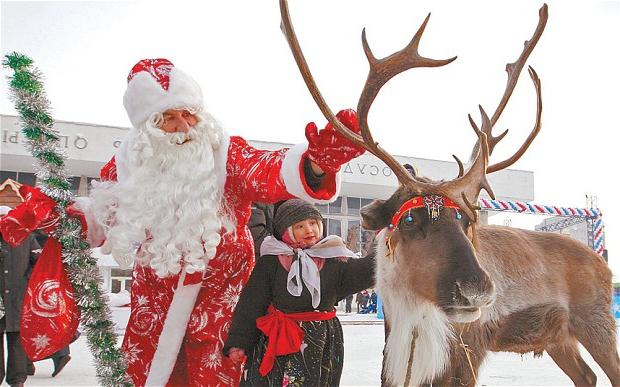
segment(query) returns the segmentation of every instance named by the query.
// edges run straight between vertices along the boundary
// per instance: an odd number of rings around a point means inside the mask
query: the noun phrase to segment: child
[[[241,294],[233,316],[232,325],[224,347],[224,353],[238,363],[247,355],[247,360],[240,385],[282,386],[293,385],[322,386],[334,386],[339,384],[342,371],[344,350],[342,329],[334,307],[337,302],[348,295],[373,286],[375,266],[374,253],[364,258],[354,259],[357,255],[346,248],[341,238],[337,236],[323,237],[323,226],[321,214],[314,206],[299,199],[292,199],[283,203],[277,208],[273,223],[275,237],[266,237],[261,247],[261,254],[247,284]]]

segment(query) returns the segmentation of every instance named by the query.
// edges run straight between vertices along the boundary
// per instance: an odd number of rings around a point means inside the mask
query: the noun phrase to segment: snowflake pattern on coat
[[[236,233],[224,234],[215,256],[209,263],[190,317],[176,365],[169,380],[168,385],[205,386],[228,386],[238,384],[241,374],[241,367],[222,355],[222,349],[228,333],[233,312],[242,289],[247,280],[254,265],[254,252],[251,234],[246,226],[251,214],[251,203],[255,201],[264,202],[274,202],[294,197],[286,189],[280,174],[286,150],[270,151],[256,150],[240,137],[231,137],[226,162],[226,179],[222,200],[236,222]],[[128,373],[137,387],[145,384],[170,305],[179,279],[179,275],[159,279],[150,268],[136,266],[133,271],[131,302],[132,309],[122,348],[128,362]]]

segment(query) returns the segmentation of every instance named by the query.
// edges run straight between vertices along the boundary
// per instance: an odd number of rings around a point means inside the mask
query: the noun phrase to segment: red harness
[[[443,207],[456,209],[457,216],[460,220],[460,207],[448,198],[438,195],[426,195],[424,196],[417,196],[403,203],[399,209],[393,216],[389,228],[391,230],[397,229],[400,221],[406,212],[410,212],[410,210],[425,207],[427,208],[430,218],[434,221],[439,220],[439,212]]]

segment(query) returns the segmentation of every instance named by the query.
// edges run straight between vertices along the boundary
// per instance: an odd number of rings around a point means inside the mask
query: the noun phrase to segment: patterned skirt
[[[300,326],[305,332],[304,340],[301,347],[302,351],[287,355],[277,356],[272,370],[264,377],[259,374],[259,367],[266,350],[267,340],[266,336],[261,335],[253,351],[249,355],[242,375],[241,386],[267,386],[271,387],[290,386],[339,386],[343,365],[344,352],[342,327],[337,317],[329,320],[321,321],[301,322]]]

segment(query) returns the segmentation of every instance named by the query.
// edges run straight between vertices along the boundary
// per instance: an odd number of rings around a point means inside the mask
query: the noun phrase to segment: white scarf
[[[293,261],[287,278],[287,289],[290,294],[297,297],[301,295],[303,289],[302,280],[311,294],[313,308],[317,308],[320,302],[320,279],[319,270],[312,258],[334,258],[343,257],[358,258],[357,254],[348,249],[340,237],[335,235],[330,235],[308,248],[304,249],[298,248],[294,248],[272,236],[266,237],[261,245],[260,251],[261,255],[290,255],[299,257],[297,261]]]

